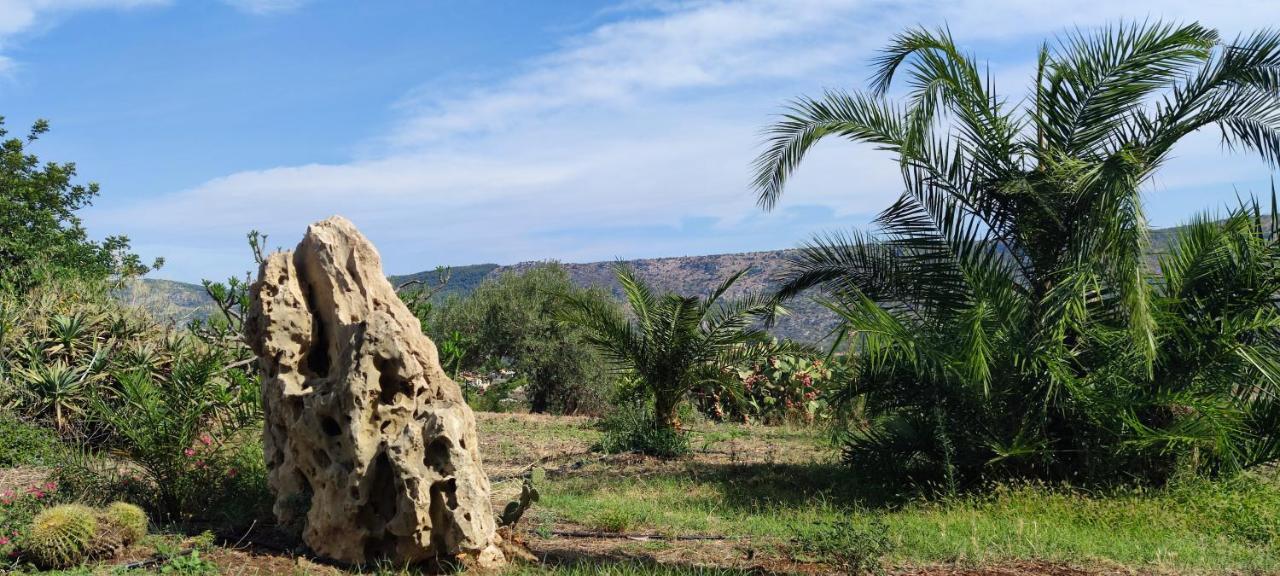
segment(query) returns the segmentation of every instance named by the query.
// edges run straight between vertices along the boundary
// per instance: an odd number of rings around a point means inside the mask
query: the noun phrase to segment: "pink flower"
[[[186,448],[183,452],[185,456],[189,457],[193,457],[196,453],[194,449],[190,448]]]
[[[226,473],[228,477],[232,478],[236,477],[238,473],[236,469],[234,468],[229,468]]]
[[[212,438],[207,434],[200,434],[199,441],[206,446],[210,446],[212,443]]]
[[[202,469],[206,467],[206,464],[204,460],[200,460],[195,463],[196,467]]]
[[[0,536],[0,546],[3,546],[9,544],[10,540],[6,537]]]
[[[58,485],[54,482],[46,482],[44,485],[44,490],[51,492],[56,491]]]

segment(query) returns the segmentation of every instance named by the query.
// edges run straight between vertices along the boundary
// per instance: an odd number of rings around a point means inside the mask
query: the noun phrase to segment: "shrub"
[[[586,341],[596,348],[616,372],[626,377],[631,388],[653,404],[653,425],[666,430],[660,435],[665,438],[678,433],[678,411],[690,393],[710,383],[730,383],[733,367],[789,350],[790,344],[779,346],[768,338],[757,322],[779,312],[776,302],[758,295],[732,300],[725,296],[749,270],[745,268],[730,276],[708,295],[701,297],[657,293],[629,267],[619,263],[614,269],[615,278],[621,286],[634,318],[629,317],[617,306],[569,294],[562,295],[564,306],[563,317],[586,330]]]
[[[835,565],[842,573],[855,574],[868,573],[881,574],[885,572],[881,561],[882,557],[892,551],[894,545],[888,535],[888,527],[880,518],[874,518],[864,523],[851,518],[844,518],[830,522],[802,526],[797,530],[798,535],[793,542],[794,549],[813,559]]]
[[[18,545],[24,538],[30,527],[33,518],[42,510],[58,499],[57,485],[51,482],[41,485],[32,485],[24,491],[17,492],[10,490],[0,493],[0,558],[10,556],[15,552]]]
[[[651,407],[639,401],[621,403],[617,408],[601,420],[601,427],[604,433],[600,442],[599,449],[606,453],[636,452],[661,457],[676,457],[688,454],[690,449],[688,437],[676,429],[657,425]]]
[[[59,445],[57,436],[47,429],[27,423],[11,414],[0,412],[0,468],[35,465],[35,466],[51,464],[57,460]]]
[[[85,561],[93,547],[98,531],[98,523],[95,511],[87,506],[75,504],[66,504],[47,509],[36,516],[22,542],[23,556],[42,568],[64,568],[79,565]]]
[[[433,320],[424,323],[433,329],[431,336],[438,344],[451,343],[450,358],[441,357],[447,368],[487,372],[505,368],[512,370],[525,381],[525,391],[532,411],[572,414],[600,414],[615,382],[598,352],[587,344],[583,328],[559,320],[558,313],[563,305],[559,295],[568,294],[606,306],[618,307],[604,290],[578,288],[572,284],[567,273],[559,264],[548,263],[520,272],[509,272],[484,282],[469,296],[451,298],[432,308]],[[465,342],[453,334],[467,335]]]
[[[83,497],[98,501],[114,497],[137,499],[153,504],[161,517],[174,520],[211,513],[228,483],[235,485],[237,473],[234,465],[237,433],[261,422],[257,383],[239,371],[225,370],[224,351],[192,344],[177,355],[165,382],[161,383],[148,371],[121,372],[115,376],[121,385],[118,404],[97,400],[93,413],[111,430],[115,457],[124,459],[131,465],[123,468],[116,463],[104,461],[87,450],[74,455],[60,469],[60,479]]]

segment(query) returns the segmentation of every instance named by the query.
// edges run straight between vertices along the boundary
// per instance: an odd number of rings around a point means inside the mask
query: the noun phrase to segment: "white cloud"
[[[223,0],[224,2],[241,11],[257,15],[268,15],[289,12],[299,9],[309,0]]]
[[[103,9],[126,9],[167,4],[169,0],[0,0],[0,52],[9,48],[22,36],[39,33],[54,25],[58,19],[80,11]],[[7,75],[19,66],[12,58],[0,53],[0,76]]]
[[[1097,0],[1062,2],[917,1],[901,4],[864,0],[752,0],[633,4],[620,9],[621,18],[563,42],[558,50],[526,62],[522,72],[498,81],[457,90],[427,83],[393,106],[403,117],[398,127],[368,147],[367,157],[340,164],[294,166],[234,174],[137,205],[91,212],[95,229],[126,231],[142,248],[169,256],[171,276],[186,279],[226,274],[243,268],[242,233],[260,228],[284,245],[292,244],[308,222],[339,212],[351,218],[381,246],[389,269],[404,272],[439,264],[555,257],[573,260],[784,246],[808,236],[812,226],[796,227],[786,214],[759,214],[749,191],[750,162],[758,150],[759,131],[787,98],[832,86],[857,87],[866,79],[866,62],[891,34],[909,25],[949,25],[957,38],[981,57],[1008,45],[1020,46],[1016,61],[994,63],[1003,91],[1021,94],[1033,43],[1075,25],[1087,27],[1121,18],[1203,19],[1229,33],[1278,18],[1280,9],[1267,2],[1238,1],[1212,7],[1192,1],[1119,3]],[[871,149],[836,143],[820,147],[796,176],[783,207],[818,206],[838,217],[875,212],[897,192],[897,168]],[[711,220],[712,230],[693,241],[663,237],[691,220]],[[598,231],[648,229],[643,242],[627,244]],[[1212,185],[1249,172],[1228,168]],[[1198,146],[1191,156],[1208,163]],[[1161,186],[1180,186],[1166,177]]]

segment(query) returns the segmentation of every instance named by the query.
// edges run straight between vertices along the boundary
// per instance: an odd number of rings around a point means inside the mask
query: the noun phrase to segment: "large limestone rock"
[[[490,484],[482,468],[474,417],[459,389],[442,371],[435,347],[384,276],[377,250],[345,218],[336,217],[311,225],[295,251],[272,254],[261,266],[245,328],[260,363],[266,424],[264,438],[270,485],[276,496],[274,511],[282,525],[301,525],[304,542],[319,555],[356,564],[386,557],[398,563],[457,559],[484,567],[503,563],[490,502]]]

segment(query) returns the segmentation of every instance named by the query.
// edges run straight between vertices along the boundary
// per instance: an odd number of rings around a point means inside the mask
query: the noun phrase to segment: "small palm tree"
[[[677,409],[690,390],[707,383],[725,381],[725,369],[749,360],[762,358],[776,351],[776,346],[757,325],[757,319],[778,312],[777,303],[760,296],[727,301],[725,295],[748,270],[739,271],[728,278],[708,296],[700,298],[670,294],[658,295],[627,266],[619,264],[613,269],[634,317],[629,319],[615,306],[593,299],[564,296],[567,307],[565,318],[588,329],[587,341],[655,400],[655,427],[668,432],[678,428]]]
[[[861,372],[848,393],[865,400],[876,424],[849,437],[849,459],[878,461],[894,471],[921,467],[954,482],[958,473],[973,475],[1006,468],[1072,477],[1125,450],[1102,391],[1127,385],[1118,378],[1106,382],[1099,369],[1118,357],[1106,350],[1124,346],[1148,383],[1160,367],[1161,317],[1145,257],[1149,242],[1140,191],[1182,138],[1206,127],[1220,130],[1226,147],[1253,152],[1275,165],[1280,158],[1280,34],[1268,30],[1223,43],[1215,31],[1196,24],[1177,26],[1156,23],[1120,26],[1064,39],[1056,49],[1041,48],[1031,93],[1020,102],[997,95],[990,75],[959,49],[947,31],[912,30],[896,37],[878,61],[870,93],[828,92],[824,97],[800,99],[771,129],[767,149],[757,160],[756,187],[761,207],[774,207],[789,177],[817,141],[833,136],[870,144],[897,155],[906,190],[876,219],[880,233],[819,236],[791,260],[778,296],[785,299],[818,288],[856,336]],[[906,104],[893,104],[884,96],[906,70]],[[1270,395],[1280,392],[1280,374],[1269,374]]]

